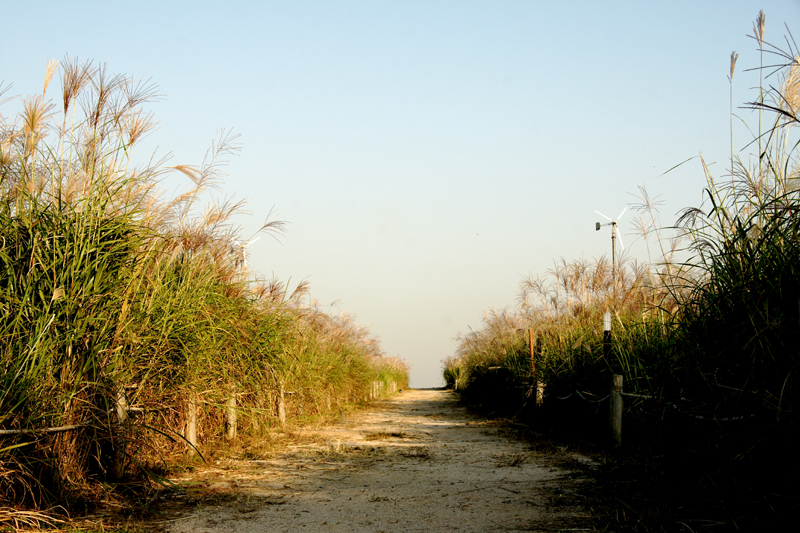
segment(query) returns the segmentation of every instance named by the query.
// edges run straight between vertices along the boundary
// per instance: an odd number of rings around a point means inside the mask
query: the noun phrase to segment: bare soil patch
[[[160,522],[171,533],[202,532],[248,533],[257,531],[386,532],[431,531],[527,531],[592,530],[591,519],[581,507],[578,495],[587,477],[558,465],[562,462],[535,451],[532,446],[510,436],[501,424],[478,417],[459,405],[456,394],[442,390],[408,390],[333,425],[306,430],[301,440],[278,454],[268,454],[261,458],[251,452],[232,458],[221,459],[171,480],[187,489],[173,501],[170,520]]]

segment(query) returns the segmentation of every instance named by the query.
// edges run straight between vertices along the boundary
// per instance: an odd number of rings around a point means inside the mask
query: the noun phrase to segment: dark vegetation
[[[593,506],[597,525],[614,530],[645,531],[781,530],[800,509],[798,441],[800,386],[800,353],[796,341],[800,328],[800,175],[795,128],[800,120],[800,58],[790,33],[781,48],[763,40],[764,18],[760,13],[752,35],[768,65],[754,69],[760,80],[757,98],[745,107],[756,110],[760,121],[753,140],[741,155],[731,151],[729,174],[714,178],[703,161],[706,183],[703,206],[685,209],[673,228],[659,228],[658,202],[641,189],[636,224],[648,244],[654,239],[661,258],[643,265],[624,258],[615,273],[607,260],[561,262],[546,276],[523,281],[517,309],[488,313],[483,328],[462,337],[458,353],[445,364],[445,380],[472,406],[528,422],[532,430],[595,455],[603,463],[598,474],[606,498]],[[621,450],[608,452],[608,393],[612,373],[625,376],[624,442]],[[612,317],[611,344],[604,353],[603,316],[608,311]],[[541,405],[537,405],[537,382],[545,386]],[[533,365],[527,331],[535,336]],[[731,55],[731,81],[737,58]]]

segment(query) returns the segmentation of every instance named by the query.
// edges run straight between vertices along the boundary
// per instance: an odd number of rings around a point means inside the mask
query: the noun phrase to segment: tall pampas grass
[[[287,413],[297,418],[321,415],[341,403],[363,399],[375,379],[407,380],[407,369],[383,355],[379,343],[349,317],[328,314],[305,302],[308,286],[302,282],[292,292],[279,282],[254,282],[244,266],[241,229],[231,221],[246,210],[246,202],[213,194],[224,178],[226,160],[238,150],[237,137],[228,131],[219,132],[200,165],[177,164],[137,154],[138,145],[156,127],[146,105],[161,98],[152,82],[110,73],[107,67],[69,58],[48,64],[42,93],[22,99],[18,115],[0,117],[0,494],[9,504],[45,507],[95,500],[113,485],[152,475],[152,465],[186,451],[185,432],[189,399],[199,412],[199,446],[210,446],[219,435],[214,422],[233,397],[241,418],[240,431],[256,434],[283,424],[275,410],[278,395],[290,391]],[[172,198],[161,193],[160,181],[171,172],[187,177],[187,189]],[[270,213],[257,232],[281,236],[286,226]],[[60,70],[61,89],[57,104],[48,98],[48,90]]]

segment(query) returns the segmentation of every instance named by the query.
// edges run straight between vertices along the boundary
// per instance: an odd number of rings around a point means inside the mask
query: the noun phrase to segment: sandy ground
[[[500,425],[477,417],[458,405],[455,394],[441,390],[407,390],[335,425],[309,430],[306,438],[282,454],[265,459],[249,458],[222,461],[174,480],[205,496],[166,526],[172,533],[205,532],[245,533],[254,532],[361,532],[458,531],[463,532],[592,530],[574,490],[582,477],[560,467],[525,443],[510,438]]]

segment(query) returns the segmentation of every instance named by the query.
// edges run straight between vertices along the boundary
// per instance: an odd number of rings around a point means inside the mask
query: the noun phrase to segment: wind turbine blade
[[[619,241],[620,246],[622,250],[623,252],[625,248],[621,237],[621,233],[618,228],[619,227],[615,226],[616,235]]]
[[[259,235],[244,245],[244,246],[248,246],[259,240],[261,236]]]
[[[617,219],[618,222],[626,211],[627,209],[627,205],[620,214]]]
[[[610,221],[612,220],[612,219],[603,214],[598,211],[595,210],[596,213]]]

